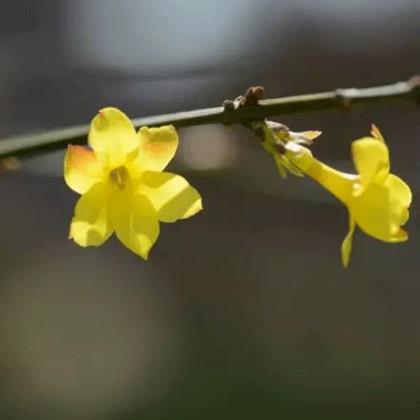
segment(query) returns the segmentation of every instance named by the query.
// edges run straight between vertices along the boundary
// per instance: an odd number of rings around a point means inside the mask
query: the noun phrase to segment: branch
[[[140,118],[133,120],[134,126],[156,126],[172,124],[179,128],[207,124],[223,124],[228,125],[236,123],[246,123],[250,121],[263,119],[270,116],[338,108],[349,108],[354,105],[396,101],[407,101],[420,102],[420,76],[415,76],[407,81],[383,86],[355,89],[357,88],[339,89],[328,92],[262,100],[256,105],[241,106],[234,109],[219,107]],[[38,134],[28,135],[6,139],[0,141],[0,159],[11,156],[20,157],[34,155],[63,148],[68,144],[85,144],[89,126],[83,125],[54,130]]]

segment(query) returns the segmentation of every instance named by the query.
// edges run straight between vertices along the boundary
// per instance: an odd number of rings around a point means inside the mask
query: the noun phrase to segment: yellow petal
[[[395,235],[399,228],[395,223],[393,216],[389,189],[378,183],[374,183],[364,190],[363,194],[355,196],[352,201],[350,210],[358,225],[365,233],[377,239],[388,242],[395,242]]]
[[[100,182],[103,177],[103,171],[102,166],[96,157],[92,150],[91,150],[86,147],[69,145],[66,154],[64,162],[64,175],[67,185],[76,192],[83,195],[86,192],[96,183]]]
[[[349,212],[349,230],[347,234],[342,243],[341,249],[342,263],[345,268],[347,268],[349,263],[352,249],[352,244],[353,236],[355,228],[355,221]]]
[[[412,200],[412,194],[408,185],[400,178],[392,174],[390,174],[387,178],[384,184],[390,193],[390,209],[392,221],[394,224],[394,231],[397,238],[406,238],[401,240],[405,240],[409,237],[406,232],[401,230],[400,226],[404,225],[409,219],[409,213],[408,209]]]
[[[152,128],[142,127],[139,131],[138,135],[140,139],[139,142],[139,153],[134,163],[138,170],[145,171],[147,170],[159,172],[165,168],[172,159],[176,152],[178,145],[178,136],[174,127],[170,125],[156,128]]]
[[[354,163],[358,172],[360,175],[360,181],[363,187],[359,193],[368,185],[375,180],[380,181],[385,179],[389,172],[389,154],[388,149],[385,144],[373,138],[366,137],[352,142],[352,152]]]
[[[89,133],[89,144],[92,148],[100,161],[111,167],[117,167],[125,164],[128,157],[135,153],[138,149],[138,140],[136,132],[132,123],[128,117],[122,112],[115,108],[108,107],[100,110],[97,116],[92,121]]]
[[[135,195],[127,191],[119,195],[112,201],[111,210],[112,225],[119,240],[129,249],[147,261],[149,252],[159,236],[159,225],[157,213],[147,198],[142,195]]]
[[[392,199],[400,202],[401,206],[408,208],[410,206],[412,199],[412,193],[410,187],[400,178],[394,174],[390,174],[387,178],[384,185],[390,189]]]
[[[143,174],[140,180],[141,186],[141,190],[149,199],[158,214],[159,220],[165,222],[174,222],[179,219],[184,219],[193,216],[202,209],[202,200],[200,195],[196,189],[189,185],[188,181],[181,176],[166,172],[154,172],[148,171]]]
[[[400,228],[394,235],[392,239],[388,242],[393,242],[397,243],[398,242],[403,242],[408,240],[408,234],[404,229]]]
[[[408,219],[409,215],[408,208],[411,202],[411,192],[407,184],[395,175],[391,174],[387,178],[384,183],[374,183],[364,190],[362,194],[354,196],[351,205],[351,210],[360,228],[366,233],[380,240],[388,242],[401,242],[408,239],[408,235],[401,227]]]
[[[91,246],[98,246],[103,244],[109,237],[112,233],[112,228],[108,214],[108,192],[106,184],[95,184],[92,188],[79,199],[76,205],[75,214],[71,222],[69,238],[74,240],[77,244],[84,247]]]

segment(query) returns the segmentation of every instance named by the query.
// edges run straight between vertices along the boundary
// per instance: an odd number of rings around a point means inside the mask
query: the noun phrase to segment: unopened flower
[[[75,213],[71,223],[69,237],[82,247],[101,245],[115,232],[119,240],[129,249],[146,260],[150,250],[159,236],[159,222],[172,222],[192,216],[202,209],[201,195],[183,177],[167,172],[162,172],[175,154],[178,146],[178,135],[173,125],[154,128],[142,127],[137,133],[129,118],[116,108],[105,108],[92,120],[88,140],[90,148],[81,146],[69,146],[65,158],[64,169],[65,181],[70,188],[82,195],[75,207]]]
[[[321,131],[314,131],[294,132],[289,129],[286,125],[272,121],[266,120],[264,121],[251,123],[251,128],[261,139],[263,148],[273,156],[277,168],[281,177],[286,178],[288,172],[293,175],[302,177],[303,173],[292,161],[288,159],[285,146],[289,143],[293,143],[307,146],[312,144],[314,140],[322,134]]]
[[[286,157],[304,173],[316,181],[333,194],[347,206],[349,213],[349,231],[344,240],[341,249],[343,266],[348,266],[352,247],[352,239],[356,224],[368,235],[385,242],[400,242],[408,240],[408,234],[402,227],[407,221],[409,217],[408,209],[411,203],[412,195],[410,188],[403,180],[390,172],[389,151],[377,127],[372,127],[371,137],[366,137],[353,141],[351,146],[353,159],[358,174],[356,175],[340,172],[326,165],[313,157],[310,151],[305,147],[292,143],[286,145]]]

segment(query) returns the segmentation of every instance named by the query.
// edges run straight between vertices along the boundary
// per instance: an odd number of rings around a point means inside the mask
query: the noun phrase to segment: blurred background
[[[296,131],[311,129],[324,131],[314,147],[314,153],[339,169],[351,169],[349,142],[368,133],[372,122],[381,128],[391,150],[393,171],[409,182],[415,194],[408,229],[412,237],[406,244],[384,244],[357,232],[350,269],[341,268],[339,248],[348,227],[346,209],[308,179],[280,179],[270,157],[243,127],[208,126],[181,130],[181,150],[170,168],[187,176],[203,195],[205,210],[192,219],[162,227],[161,236],[147,264],[121,246],[114,238],[101,248],[81,249],[67,239],[68,228],[77,196],[65,186],[62,176],[63,151],[24,160],[20,171],[0,173],[0,419],[60,420],[255,419],[419,418],[420,410],[420,229],[418,201],[420,188],[420,108],[405,103],[310,113],[278,118]],[[263,84],[269,97],[395,82],[420,72],[420,2],[416,0],[228,0],[83,0],[1,1],[0,6],[0,138],[76,124],[88,124],[99,108],[112,104],[134,117],[219,105],[227,98],[234,98],[252,84]]]

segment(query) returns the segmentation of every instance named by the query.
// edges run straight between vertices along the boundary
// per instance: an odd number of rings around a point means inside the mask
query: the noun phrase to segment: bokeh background
[[[420,411],[420,229],[418,204],[420,187],[420,108],[405,103],[278,117],[296,131],[315,128],[324,131],[313,152],[337,168],[351,169],[349,142],[368,133],[372,121],[382,129],[391,149],[393,169],[413,187],[414,202],[408,227],[411,241],[398,245],[381,243],[356,232],[352,261],[348,271],[340,266],[339,246],[347,230],[347,210],[311,181],[291,178],[284,182],[256,140],[242,127],[207,126],[181,130],[181,149],[170,169],[185,174],[204,196],[205,211],[192,219],[165,226],[147,264],[126,250],[114,238],[101,248],[81,249],[66,239],[76,197],[62,182],[62,151],[22,161],[21,171],[0,173],[0,420],[25,419],[35,420],[290,419],[418,418]],[[340,87],[367,86],[403,80],[420,71],[420,2],[416,0],[154,0],[1,1],[0,6],[0,138],[74,124],[87,124],[101,106],[114,105],[134,117],[220,105],[224,99],[234,97],[253,84],[263,84],[269,97],[329,90]]]

